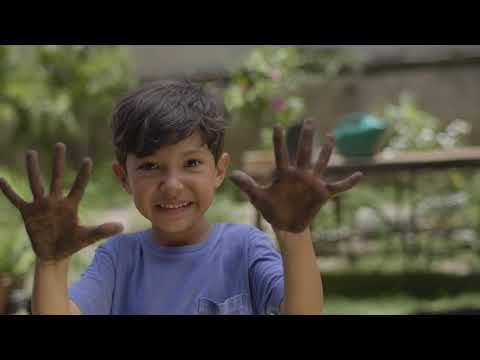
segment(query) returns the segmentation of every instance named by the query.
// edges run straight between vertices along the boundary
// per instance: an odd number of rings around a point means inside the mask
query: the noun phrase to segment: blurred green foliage
[[[402,151],[445,149],[464,146],[467,136],[471,130],[471,125],[466,121],[459,119],[455,119],[449,122],[446,126],[442,126],[439,118],[419,107],[415,97],[411,92],[405,91],[400,96],[397,103],[387,104],[379,115],[381,118],[385,119],[389,126],[390,130],[385,140],[385,147],[382,151],[390,156]]]
[[[131,63],[126,48],[119,46],[53,45],[18,46],[4,45],[0,47],[0,131],[3,135],[0,140],[0,147],[9,149],[0,153],[0,162],[15,167],[22,165],[25,148],[35,148],[50,158],[53,144],[59,141],[66,143],[68,147],[67,157],[76,165],[83,156],[90,155],[97,162],[102,162],[112,157],[112,150],[107,146],[110,142],[108,118],[116,100],[136,83]]]

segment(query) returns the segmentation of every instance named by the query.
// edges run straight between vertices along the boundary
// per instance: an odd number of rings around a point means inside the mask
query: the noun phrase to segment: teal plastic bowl
[[[342,118],[333,131],[336,142],[336,146],[339,153],[347,157],[369,157],[374,155],[378,149],[379,143],[387,127],[384,121],[368,113],[351,113]]]

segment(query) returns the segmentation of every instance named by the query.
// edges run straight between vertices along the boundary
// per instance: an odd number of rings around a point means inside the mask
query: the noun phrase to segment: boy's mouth
[[[189,208],[193,205],[193,204],[194,203],[186,201],[188,202],[168,203],[159,203],[155,205],[156,208],[162,210],[162,211],[175,212],[180,212]]]

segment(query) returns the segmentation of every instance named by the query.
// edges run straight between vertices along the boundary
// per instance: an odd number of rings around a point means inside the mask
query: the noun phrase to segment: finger
[[[239,171],[234,171],[230,177],[231,181],[245,193],[246,193],[251,200],[258,198],[259,193],[261,188],[258,185],[251,177],[243,172]]]
[[[92,244],[100,240],[111,237],[121,232],[125,229],[121,223],[112,222],[110,223],[105,223],[101,225],[94,227],[84,227],[82,232],[81,239],[83,243],[87,246]]]
[[[278,170],[284,170],[288,168],[289,160],[288,151],[285,142],[284,138],[283,129],[280,125],[275,125],[273,128],[273,140],[275,156],[276,166]]]
[[[335,145],[335,138],[331,135],[330,134],[326,136],[326,140],[324,145],[323,145],[314,169],[315,174],[320,175],[326,170],[327,166]]]
[[[1,178],[0,179],[0,189],[11,203],[18,209],[19,209],[26,205],[27,203],[13,190],[5,179]]]
[[[354,186],[360,181],[363,176],[363,174],[359,172],[354,173],[354,174],[347,178],[337,182],[331,184],[327,184],[326,186],[329,191],[333,196],[342,192],[344,192],[350,189]]]
[[[67,198],[71,199],[77,203],[81,200],[83,196],[88,182],[90,177],[92,166],[92,162],[89,158],[85,158],[82,162],[81,167],[70,192],[67,197]]]
[[[297,155],[296,160],[296,164],[298,168],[302,168],[304,169],[309,168],[313,138],[313,132],[314,132],[312,123],[310,120],[306,120],[303,125],[302,128],[298,145]]]
[[[34,199],[38,199],[44,196],[44,189],[42,184],[41,175],[38,158],[38,154],[35,150],[31,150],[27,152],[27,160],[26,158],[27,166],[27,171],[30,185],[31,189]]]
[[[58,196],[62,196],[64,175],[65,153],[66,149],[65,145],[61,143],[57,143],[55,146],[54,155],[54,160],[52,173],[51,186],[51,194]]]

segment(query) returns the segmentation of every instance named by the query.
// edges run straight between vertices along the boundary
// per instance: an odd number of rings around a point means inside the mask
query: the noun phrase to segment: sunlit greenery
[[[128,54],[125,48],[120,46],[52,45],[19,46],[5,45],[0,47],[0,131],[5,135],[0,138],[0,146],[10,149],[0,154],[1,162],[17,167],[22,163],[22,157],[26,147],[32,147],[44,154],[50,154],[54,143],[60,141],[67,144],[69,158],[77,163],[85,155],[92,155],[96,161],[103,161],[111,156],[111,149],[105,145],[109,142],[108,118],[115,101],[136,83]]]

